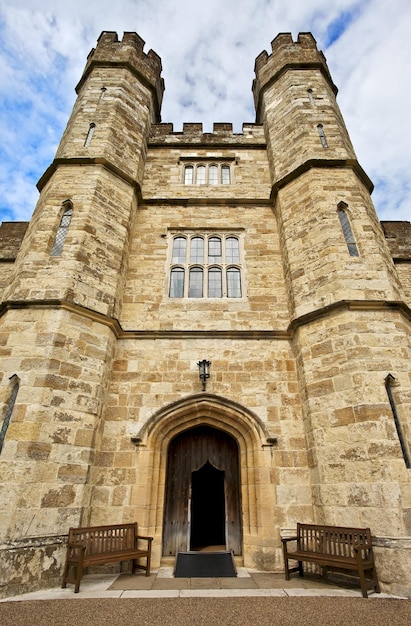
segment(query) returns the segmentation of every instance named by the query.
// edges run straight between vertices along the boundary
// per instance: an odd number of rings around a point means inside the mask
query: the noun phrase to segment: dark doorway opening
[[[190,550],[201,550],[209,548],[222,549],[226,548],[225,509],[224,471],[214,468],[208,461],[203,467],[191,474],[191,517]]]
[[[240,490],[239,452],[237,442],[228,433],[204,424],[191,428],[177,435],[171,440],[168,450],[163,533],[163,555],[168,556],[189,550],[200,550],[207,546],[221,546],[239,556],[242,552],[242,536]]]

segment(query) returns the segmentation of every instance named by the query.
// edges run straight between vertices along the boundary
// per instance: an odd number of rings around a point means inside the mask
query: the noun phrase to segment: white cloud
[[[162,114],[163,121],[173,122],[178,131],[184,121],[203,122],[204,130],[211,130],[213,121],[233,122],[235,130],[240,131],[242,123],[255,120],[251,88],[255,58],[264,49],[270,50],[270,42],[280,32],[291,32],[295,38],[299,31],[311,31],[327,58],[334,81],[340,89],[339,102],[361,164],[376,184],[374,200],[381,219],[410,219],[410,171],[408,105],[410,87],[406,79],[409,73],[411,12],[409,0],[301,0],[145,0],[59,0],[3,0],[0,17],[0,219],[29,219],[37,197],[35,183],[51,161],[75,99],[74,88],[80,77],[89,51],[102,30],[135,31],[146,41],[146,51],[151,48],[161,55],[166,88]],[[336,40],[327,47],[332,33]]]

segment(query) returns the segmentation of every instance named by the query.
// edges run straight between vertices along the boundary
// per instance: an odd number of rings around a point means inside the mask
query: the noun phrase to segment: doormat
[[[195,578],[210,577],[216,578],[225,577],[236,577],[237,575],[234,563],[233,556],[231,551],[203,552],[189,551],[191,552],[179,552],[177,556],[174,574],[175,577]]]

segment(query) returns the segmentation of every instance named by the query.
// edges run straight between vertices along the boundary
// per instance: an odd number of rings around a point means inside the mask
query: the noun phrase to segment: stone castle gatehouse
[[[238,564],[261,570],[282,571],[281,536],[291,531],[299,521],[370,527],[374,538],[378,574],[383,590],[411,596],[411,223],[379,222],[371,201],[372,183],[358,162],[336,100],[336,90],[324,57],[311,34],[280,34],[256,60],[253,88],[257,123],[245,123],[241,133],[233,133],[231,123],[215,123],[212,133],[204,133],[201,123],[186,123],[181,133],[159,119],[164,86],[160,59],[135,33],[102,33],[77,86],[77,99],[54,160],[38,183],[40,198],[29,223],[3,223],[0,232],[0,418],[3,424],[0,439],[2,587],[5,595],[59,583],[69,526],[138,521],[143,533],[154,536],[154,568],[175,557],[178,551],[217,544],[233,551]]]

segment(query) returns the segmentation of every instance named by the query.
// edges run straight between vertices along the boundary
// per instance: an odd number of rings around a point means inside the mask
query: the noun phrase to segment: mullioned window
[[[226,234],[188,233],[175,235],[171,242],[169,285],[168,293],[170,298],[242,298],[242,271],[240,241],[239,235]]]

